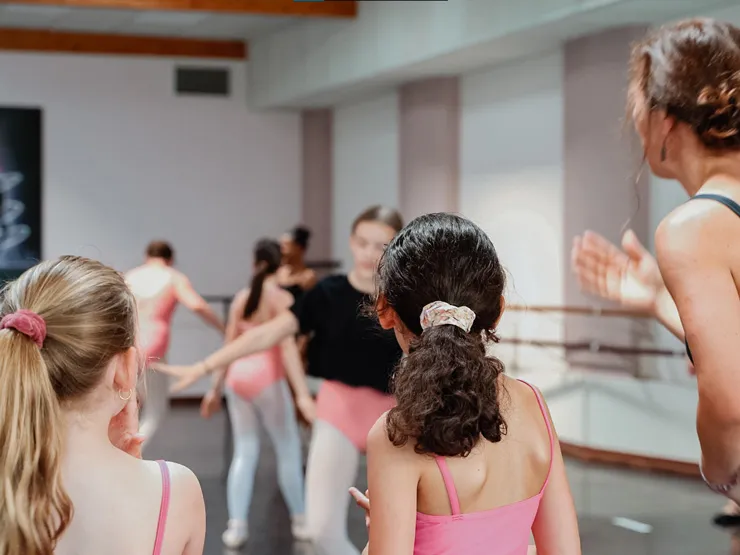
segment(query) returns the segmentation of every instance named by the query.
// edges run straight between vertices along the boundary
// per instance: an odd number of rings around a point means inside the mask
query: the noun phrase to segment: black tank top
[[[283,289],[289,292],[293,296],[295,301],[299,301],[301,296],[303,295],[304,291],[300,285],[294,284],[295,285],[282,286]]]
[[[716,201],[726,206],[740,218],[740,204],[725,196],[714,194],[699,194],[690,198],[689,200],[702,199],[707,199]],[[685,343],[687,356],[693,365],[693,359],[687,340]]]

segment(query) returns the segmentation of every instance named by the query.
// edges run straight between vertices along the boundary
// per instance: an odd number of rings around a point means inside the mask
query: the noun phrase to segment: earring
[[[665,162],[667,157],[667,149],[665,143],[662,146],[660,153],[660,160],[661,162]]]
[[[131,399],[133,393],[133,389],[129,389],[131,390],[128,390],[128,395],[124,397],[123,392],[122,390],[119,390],[118,393],[119,398],[124,401],[127,401]]]

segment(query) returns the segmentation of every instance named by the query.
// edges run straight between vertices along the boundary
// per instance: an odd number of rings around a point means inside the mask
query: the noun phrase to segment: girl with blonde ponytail
[[[37,265],[5,288],[0,299],[0,514],[0,555],[115,555],[119,554],[190,555],[202,554],[205,526],[204,504],[198,480],[188,469],[172,463],[143,461],[122,450],[137,452],[140,441],[131,433],[136,425],[136,384],[141,364],[136,347],[136,304],[121,275],[96,261],[75,257],[64,257]]]

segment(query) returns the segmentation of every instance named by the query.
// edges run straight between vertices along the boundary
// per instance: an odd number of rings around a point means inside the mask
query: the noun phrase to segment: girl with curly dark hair
[[[576,515],[557,438],[541,394],[529,384],[504,376],[502,362],[486,352],[486,340],[496,341],[495,328],[503,312],[505,275],[491,240],[479,227],[462,217],[446,214],[428,214],[413,221],[391,241],[380,262],[376,306],[382,328],[393,330],[405,356],[394,375],[393,391],[398,404],[379,419],[368,436],[368,481],[374,508],[368,548],[370,555],[403,555],[407,554],[526,555],[531,531],[540,552],[579,555],[580,546]]]

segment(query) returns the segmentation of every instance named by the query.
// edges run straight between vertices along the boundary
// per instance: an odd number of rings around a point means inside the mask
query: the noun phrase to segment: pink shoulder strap
[[[162,550],[162,546],[164,538],[170,499],[170,475],[168,466],[166,462],[162,460],[157,461],[160,468],[162,477],[162,493],[159,516],[155,541],[153,555],[160,555]]]
[[[526,381],[519,379],[520,382],[528,386],[533,392],[536,398],[543,418],[545,422],[549,437],[550,451],[550,466],[548,470],[547,477],[540,493],[545,489],[549,480],[550,471],[552,467],[552,461],[554,453],[554,435],[551,423],[542,397],[536,388]]]
[[[436,456],[435,459],[442,476],[450,503],[452,515],[460,515],[460,505],[458,496],[450,470],[444,457]]]

